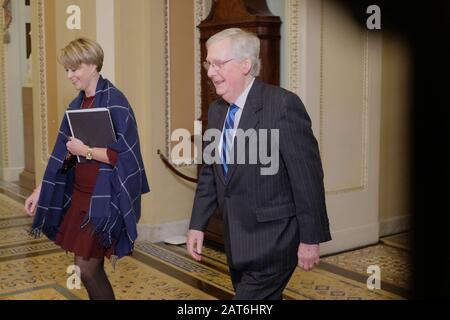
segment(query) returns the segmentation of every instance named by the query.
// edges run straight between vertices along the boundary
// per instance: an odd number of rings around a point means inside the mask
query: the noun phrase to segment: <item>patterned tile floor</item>
[[[60,248],[44,238],[34,239],[27,234],[32,220],[25,215],[23,204],[27,192],[11,184],[0,183],[0,300],[13,300],[44,299],[48,300],[87,299],[87,294],[84,288],[70,290],[70,275],[67,268],[73,264],[73,255],[63,252]],[[115,269],[107,262],[106,270],[113,286],[117,299],[230,299],[233,294],[233,289],[229,276],[224,253],[212,247],[205,247],[203,261],[198,263],[189,258],[183,246],[173,246],[142,241],[137,243],[133,256],[122,259],[118,262]],[[409,254],[404,237],[394,236],[379,244],[361,249],[323,258],[320,266],[309,273],[299,269],[295,271],[284,293],[284,298],[292,300],[327,299],[376,299],[404,299],[408,296]],[[381,290],[369,290],[366,285],[368,265],[378,264],[382,271]]]
[[[371,299],[369,300],[403,299],[400,295],[383,290],[378,290],[372,291],[368,290],[365,282],[360,282],[320,268],[317,268],[312,271],[306,272],[300,269],[296,269],[284,293],[284,298],[292,300],[321,299]],[[163,244],[155,244],[148,242],[141,242],[137,244],[137,250],[160,260],[169,266],[174,266],[179,270],[219,288],[232,292],[232,285],[229,277],[223,277],[227,272],[225,255],[220,251],[210,248],[205,248],[203,252],[204,262],[202,263],[193,262],[185,253],[185,248],[177,248]]]
[[[400,234],[399,234],[382,238],[381,241],[383,243],[390,246],[408,251],[411,251],[411,243],[410,234],[408,233],[402,233]]]

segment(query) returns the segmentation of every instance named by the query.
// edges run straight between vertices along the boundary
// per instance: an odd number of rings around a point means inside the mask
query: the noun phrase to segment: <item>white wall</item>
[[[25,28],[23,25],[25,17],[21,16],[25,14],[24,5],[24,1],[11,1],[11,8],[13,19],[9,29],[11,42],[5,45],[6,97],[6,110],[8,126],[8,162],[7,167],[3,168],[3,180],[12,181],[18,180],[19,175],[24,166],[24,148],[23,125],[22,100],[22,88],[26,67],[24,60],[26,48],[25,43]]]

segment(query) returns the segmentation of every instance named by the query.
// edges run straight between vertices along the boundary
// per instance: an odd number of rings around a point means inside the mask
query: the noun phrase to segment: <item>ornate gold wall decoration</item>
[[[6,90],[5,59],[5,54],[4,45],[1,41],[0,50],[0,108],[1,130],[0,144],[1,150],[0,167],[4,168],[8,166],[9,161],[8,152],[8,128],[6,106]],[[4,33],[4,26],[5,22],[4,17],[4,9],[2,6],[2,11],[0,14],[0,39],[3,39]]]
[[[169,27],[170,23],[170,4],[169,0],[164,0],[164,47],[165,87],[165,114],[166,146],[166,155],[170,162],[171,160],[170,154],[171,150],[171,101],[170,78],[170,50],[169,46],[170,40],[170,31]]]
[[[300,68],[302,51],[301,53],[300,38],[302,33],[299,14],[304,0],[286,0],[286,15],[285,20],[286,48],[287,52],[286,59],[286,66],[290,66],[287,71],[288,73],[287,86],[289,90],[299,95],[300,95],[300,86],[301,72]]]
[[[38,20],[38,28],[37,32],[38,40],[39,73],[39,104],[41,131],[41,158],[42,162],[47,163],[49,158],[48,143],[47,110],[47,96],[46,61],[45,38],[45,5],[43,0],[37,0]]]

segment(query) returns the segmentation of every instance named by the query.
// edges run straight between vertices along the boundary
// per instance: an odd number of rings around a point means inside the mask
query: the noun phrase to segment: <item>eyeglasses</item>
[[[225,64],[235,59],[233,58],[230,59],[225,61],[219,61],[211,63],[207,61],[204,61],[203,63],[203,67],[207,70],[205,71],[209,71],[209,68],[212,67],[215,71],[219,71]]]

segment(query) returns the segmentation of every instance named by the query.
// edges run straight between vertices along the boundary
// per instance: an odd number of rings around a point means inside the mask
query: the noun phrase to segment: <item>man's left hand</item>
[[[305,270],[306,271],[312,270],[314,266],[319,264],[320,257],[320,253],[319,244],[310,244],[300,243],[298,250],[297,257],[298,255],[298,266]]]
[[[80,140],[76,138],[72,137],[70,137],[70,139],[66,144],[66,146],[68,150],[72,155],[79,156],[85,156],[87,152],[88,146],[87,146]]]

